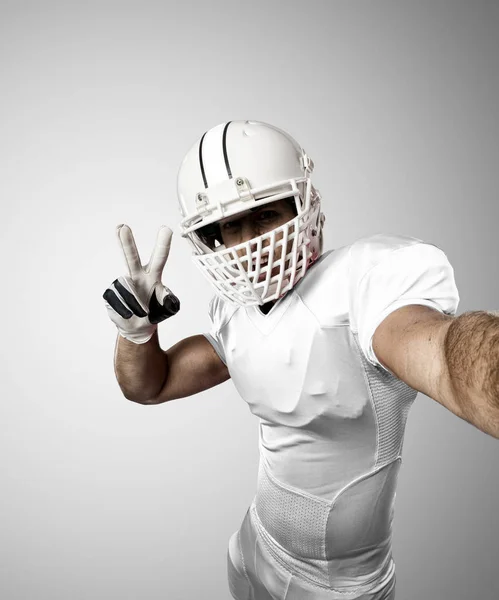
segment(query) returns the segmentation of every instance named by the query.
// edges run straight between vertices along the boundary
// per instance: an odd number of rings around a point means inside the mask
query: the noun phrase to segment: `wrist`
[[[124,331],[124,330],[118,327],[120,336],[135,344],[144,344],[148,342],[153,336],[157,329],[157,324],[150,324],[147,328],[145,327],[137,331],[131,332]]]

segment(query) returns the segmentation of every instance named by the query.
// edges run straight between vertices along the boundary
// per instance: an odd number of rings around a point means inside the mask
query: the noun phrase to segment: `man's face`
[[[222,220],[219,224],[221,237],[226,248],[232,247],[250,240],[271,231],[293,219],[296,215],[295,209],[291,202],[286,199],[282,199],[272,203],[267,204],[250,211]],[[282,246],[277,246],[274,255],[274,261],[279,260],[282,254]],[[245,255],[245,250],[239,250],[238,253],[241,258]],[[276,237],[276,242],[282,239],[283,234],[279,233]],[[270,245],[270,240],[264,240],[263,247]],[[287,252],[289,252],[292,246],[292,240],[288,244]],[[276,268],[276,273],[280,268]]]
[[[262,235],[284,224],[294,218],[296,215],[294,208],[286,198],[275,202],[264,205],[251,211],[230,217],[219,222],[220,232],[224,244],[226,248],[232,247]]]

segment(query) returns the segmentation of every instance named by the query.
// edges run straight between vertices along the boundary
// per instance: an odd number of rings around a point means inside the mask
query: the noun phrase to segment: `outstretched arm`
[[[426,306],[410,305],[398,309],[386,317],[376,330],[373,337],[373,349],[379,361],[408,385],[437,401],[455,414],[489,435],[499,439],[499,316],[495,313],[480,311],[465,313],[457,317],[448,316]]]

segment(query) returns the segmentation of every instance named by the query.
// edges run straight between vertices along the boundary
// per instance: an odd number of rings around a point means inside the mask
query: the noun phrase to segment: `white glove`
[[[118,277],[103,294],[109,316],[116,325],[121,336],[137,344],[142,344],[150,340],[157,328],[157,324],[178,312],[180,305],[178,298],[166,287],[161,282],[162,272],[169,254],[172,232],[168,227],[162,226],[159,230],[155,246],[148,265],[142,266],[138,252],[131,229],[126,225],[119,225],[116,230],[120,244],[123,250],[128,270],[128,276]]]

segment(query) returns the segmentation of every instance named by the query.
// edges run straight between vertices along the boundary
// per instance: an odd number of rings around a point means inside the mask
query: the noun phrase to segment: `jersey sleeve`
[[[448,315],[455,315],[459,302],[459,296],[454,277],[454,271],[445,253],[436,246],[411,238],[398,238],[394,247],[375,244],[372,252],[353,252],[351,258],[353,276],[350,289],[350,325],[353,332],[358,334],[358,339],[362,352],[370,363],[387,370],[378,360],[373,350],[372,339],[377,326],[393,311],[403,306],[413,304],[428,306]],[[361,258],[355,265],[355,256]],[[379,255],[376,260],[376,251]]]
[[[226,364],[226,360],[221,333],[221,330],[224,319],[223,318],[223,301],[218,296],[214,296],[210,301],[209,310],[209,316],[211,324],[211,327],[209,332],[203,334],[210,343],[211,343],[217,354],[224,364]]]

